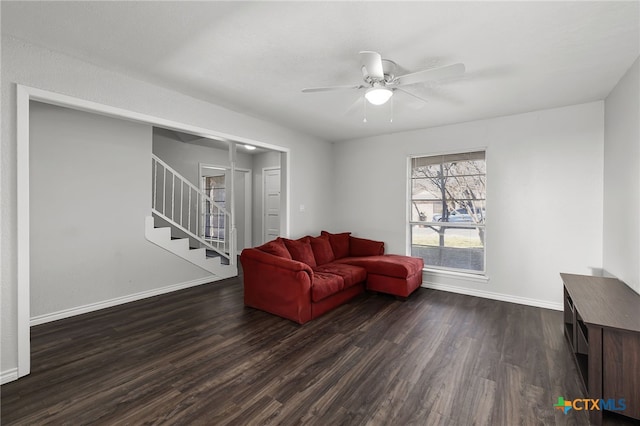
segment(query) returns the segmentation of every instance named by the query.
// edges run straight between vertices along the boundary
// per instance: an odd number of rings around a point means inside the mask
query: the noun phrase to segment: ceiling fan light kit
[[[348,86],[337,86],[310,88],[303,89],[302,93],[309,93],[340,90],[355,90],[366,89],[364,97],[370,103],[377,106],[385,104],[393,95],[396,90],[405,93],[426,103],[426,100],[401,87],[405,86],[454,77],[464,74],[465,70],[464,64],[459,63],[437,68],[423,70],[399,76],[395,75],[397,64],[389,59],[383,59],[379,53],[372,51],[360,51],[361,69],[363,76],[364,84]]]
[[[392,90],[385,87],[370,87],[365,93],[365,97],[370,104],[378,106],[385,104],[389,100],[393,94]]]

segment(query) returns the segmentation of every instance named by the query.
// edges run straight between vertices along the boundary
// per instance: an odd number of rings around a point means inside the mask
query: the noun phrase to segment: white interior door
[[[252,231],[251,221],[252,217],[251,188],[252,179],[250,170],[236,168],[234,186],[235,190],[234,199],[236,220],[235,220],[237,235],[236,239],[238,252],[247,247],[251,247]],[[229,168],[225,166],[219,166],[200,164],[201,188],[217,201],[224,205],[227,195],[224,183],[228,178],[230,174]],[[223,182],[218,186],[214,192],[208,189],[208,182],[214,180]],[[203,232],[206,239],[206,218]]]
[[[227,190],[226,188],[228,171],[223,169],[216,170],[217,169],[205,169],[205,173],[202,177],[202,185],[201,189],[215,202],[222,207],[227,208]],[[222,241],[226,239],[227,235],[225,231],[227,226],[225,217],[221,214],[211,213],[209,202],[203,200],[202,210],[204,213],[202,219],[202,237],[209,241]]]
[[[264,211],[263,224],[263,243],[272,240],[280,236],[280,209],[281,187],[281,173],[280,168],[263,169],[263,206]]]

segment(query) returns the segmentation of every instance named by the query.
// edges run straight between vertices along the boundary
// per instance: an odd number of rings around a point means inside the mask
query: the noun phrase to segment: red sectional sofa
[[[323,231],[319,237],[308,236],[297,240],[278,238],[259,247],[243,249],[240,258],[244,275],[244,304],[303,324],[342,304],[361,293],[366,289],[391,294],[405,299],[422,284],[423,259],[397,255],[384,255],[384,243],[352,236],[348,233],[333,234]]]

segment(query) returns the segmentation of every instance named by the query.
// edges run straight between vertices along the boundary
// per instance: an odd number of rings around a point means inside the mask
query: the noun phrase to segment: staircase
[[[232,225],[231,214],[224,205],[216,202],[207,194],[194,185],[156,156],[152,155],[153,190],[152,215],[145,218],[145,237],[149,241],[193,264],[221,278],[237,276],[236,233]],[[204,228],[214,226],[220,231],[214,236],[205,236]]]

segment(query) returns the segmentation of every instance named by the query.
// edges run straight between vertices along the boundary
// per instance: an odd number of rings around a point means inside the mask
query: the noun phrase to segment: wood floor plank
[[[365,294],[303,326],[242,305],[242,279],[235,278],[131,303],[32,328],[32,374],[1,387],[1,421],[3,425],[45,424],[296,425],[578,425],[588,422],[585,411],[565,415],[552,407],[558,397],[583,398],[576,369],[562,334],[562,313],[558,312],[421,288],[404,303],[382,294]],[[624,424],[625,419],[605,419],[605,424]]]

